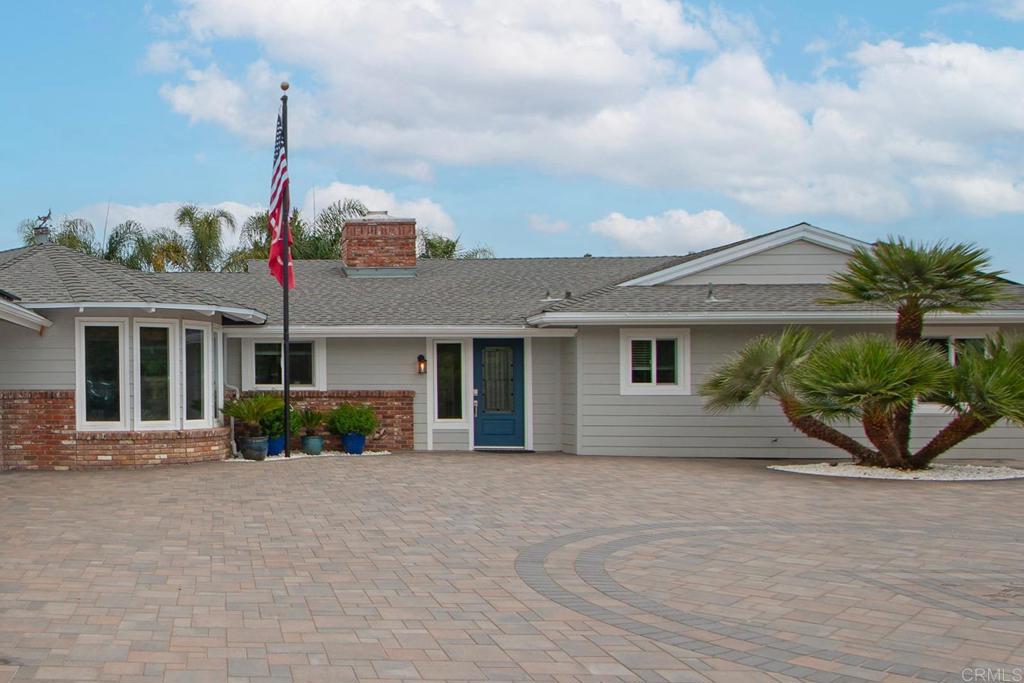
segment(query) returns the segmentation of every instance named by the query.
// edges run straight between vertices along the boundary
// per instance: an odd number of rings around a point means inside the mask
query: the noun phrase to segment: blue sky
[[[732,2],[679,4],[670,0],[568,0],[556,10],[543,0],[525,0],[498,11],[476,2],[407,3],[301,2],[290,8],[269,0],[193,0],[183,3],[20,3],[1,12],[10,31],[1,48],[7,135],[1,172],[7,199],[0,207],[0,249],[17,246],[16,223],[45,212],[86,216],[101,229],[110,203],[110,223],[131,216],[154,228],[166,225],[177,202],[227,206],[240,217],[266,203],[276,90],[282,76],[291,81],[293,195],[307,209],[344,196],[358,196],[373,207],[412,214],[426,226],[492,246],[500,256],[687,252],[804,220],[867,240],[896,233],[923,239],[973,240],[991,249],[997,265],[1024,280],[1024,241],[1018,237],[1024,201],[1021,137],[1024,132],[1024,3],[999,0],[966,3],[888,2]]]

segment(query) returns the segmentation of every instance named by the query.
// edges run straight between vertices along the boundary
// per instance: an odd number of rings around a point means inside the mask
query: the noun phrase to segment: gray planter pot
[[[322,451],[324,443],[324,437],[315,435],[310,436],[308,435],[301,438],[302,449],[304,453],[311,455],[319,455]]]
[[[267,457],[268,445],[268,437],[264,436],[258,437],[238,437],[240,451],[245,459],[258,461],[262,461]]]

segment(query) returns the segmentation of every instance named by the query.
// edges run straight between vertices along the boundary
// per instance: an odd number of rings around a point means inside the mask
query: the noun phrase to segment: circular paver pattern
[[[1002,622],[1001,627],[1024,634],[1024,582],[1021,571],[971,568],[960,558],[915,542],[939,529],[903,531],[864,525],[829,526],[758,523],[740,526],[700,527],[683,524],[662,523],[590,530],[554,538],[529,547],[517,556],[517,574],[534,590],[558,604],[628,632],[695,653],[812,681],[877,680],[881,672],[931,681],[961,680],[962,668],[938,668],[882,639],[872,640],[870,628],[858,635],[849,625],[830,624],[830,605],[841,610],[865,596],[865,623],[871,623],[872,600],[906,611],[941,610],[982,622]],[[829,558],[841,556],[840,549],[861,546],[860,566],[853,569],[840,561],[831,566]],[[904,566],[890,555],[893,547],[910,549],[901,556],[913,559],[914,567]],[[1016,541],[992,531],[993,540]],[[766,550],[763,542],[766,537],[774,541]],[[810,602],[819,603],[817,614]]]

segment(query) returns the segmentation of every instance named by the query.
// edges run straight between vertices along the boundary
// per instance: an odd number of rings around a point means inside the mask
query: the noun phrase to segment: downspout
[[[230,416],[230,441],[232,453],[232,458],[236,458],[240,457],[240,452],[238,451],[235,436],[235,419]],[[237,387],[225,384],[224,388],[233,392],[234,398],[236,400],[240,399],[241,390]]]

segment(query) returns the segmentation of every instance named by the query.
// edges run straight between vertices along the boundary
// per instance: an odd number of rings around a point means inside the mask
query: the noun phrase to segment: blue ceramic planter
[[[365,449],[366,436],[358,433],[347,433],[342,436],[342,442],[346,452],[355,455],[359,455],[363,453]]]
[[[272,456],[279,455],[284,452],[285,444],[285,439],[284,435],[276,437],[272,437],[268,439],[267,455]]]

